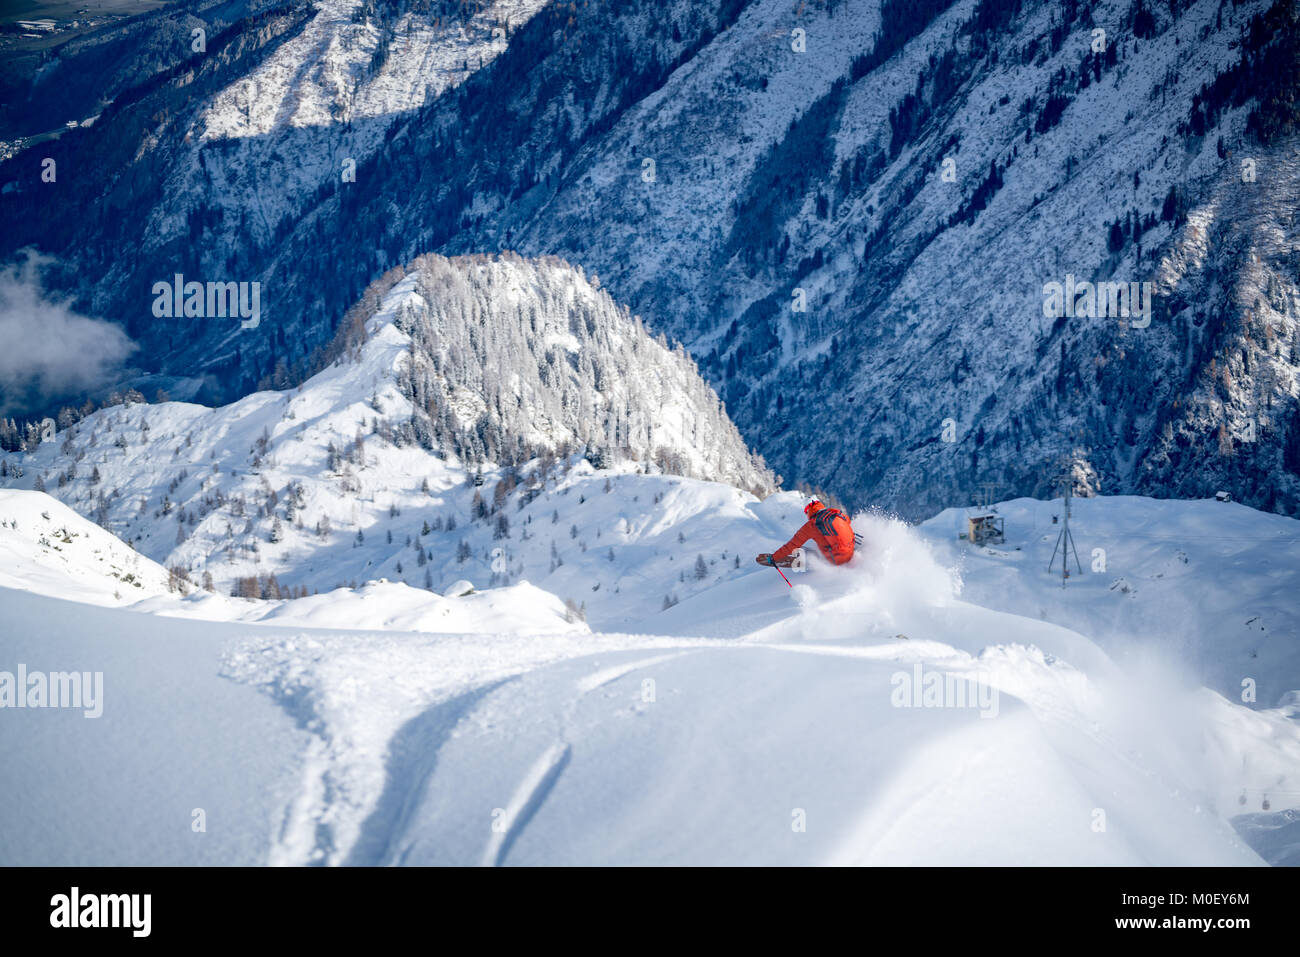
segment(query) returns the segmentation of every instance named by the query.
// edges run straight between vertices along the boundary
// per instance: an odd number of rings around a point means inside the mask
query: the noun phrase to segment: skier
[[[756,560],[757,564],[789,566],[794,551],[810,539],[815,540],[823,555],[832,563],[838,565],[846,563],[854,556],[855,536],[848,517],[837,509],[827,507],[814,498],[803,508],[808,520],[789,541],[774,553],[757,555]]]

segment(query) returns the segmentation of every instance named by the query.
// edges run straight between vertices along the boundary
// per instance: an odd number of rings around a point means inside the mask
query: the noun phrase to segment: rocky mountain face
[[[1251,505],[1300,512],[1295,139],[1297,16],[1293,0],[955,0],[526,3],[327,1],[250,14],[196,59],[124,90],[92,127],[24,151],[0,167],[6,222],[0,253],[33,246],[60,259],[47,281],[89,315],[121,323],[142,346],[138,381],[159,382],[180,396],[223,402],[266,384],[298,382],[319,369],[347,311],[375,278],[425,252],[557,255],[587,271],[654,330],[685,343],[747,440],[785,475],[834,489],[851,504],[877,503],[920,516],[992,482],[998,496],[1047,493],[1063,470],[1101,492],[1201,497],[1223,487]],[[180,274],[192,281],[260,282],[262,322],[250,329],[227,317],[158,318],[151,310],[154,285]],[[58,159],[59,185],[41,182],[39,155]]]
[[[121,19],[130,8],[87,10],[91,18],[107,17],[109,22],[92,30],[72,30],[61,42],[26,44],[10,40],[0,61],[0,140],[21,145],[20,141],[95,115],[129,90],[136,95],[167,76],[178,64],[187,69],[198,64],[197,54],[207,51],[210,38],[219,50],[235,34],[253,28],[259,14],[290,6],[282,0],[185,0],[164,3],[128,19]],[[55,15],[69,12],[55,9]]]

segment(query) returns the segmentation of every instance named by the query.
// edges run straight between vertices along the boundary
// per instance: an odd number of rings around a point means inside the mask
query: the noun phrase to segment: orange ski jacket
[[[835,565],[844,564],[853,557],[855,541],[849,518],[837,509],[823,508],[815,512],[787,543],[771,555],[772,559],[779,562],[810,540],[815,541],[824,557]]]

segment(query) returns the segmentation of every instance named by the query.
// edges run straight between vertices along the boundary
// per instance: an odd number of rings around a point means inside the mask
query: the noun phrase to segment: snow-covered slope
[[[501,585],[526,579],[568,600],[624,617],[658,609],[665,599],[705,585],[734,564],[738,549],[757,553],[797,514],[797,504],[761,510],[754,495],[771,491],[773,477],[749,451],[688,356],[654,340],[598,287],[559,261],[427,256],[385,278],[359,305],[342,357],[300,387],[281,392],[261,392],[215,410],[187,403],[127,404],[95,412],[26,455],[10,457],[23,474],[0,481],[12,487],[42,488],[111,530],[166,568],[184,567],[196,586],[272,599],[384,578],[439,592],[458,579]],[[719,520],[741,518],[748,534],[720,541]],[[665,477],[665,471],[735,484],[689,483]],[[617,597],[625,580],[638,585],[633,602]],[[697,578],[694,562],[703,554],[708,571]],[[709,511],[709,519],[691,523],[691,514]]]
[[[1005,522],[1006,543],[974,548],[959,540],[972,509],[948,509],[918,528],[944,562],[960,570],[964,597],[981,605],[1060,624],[1089,635],[1125,666],[1139,670],[1152,660],[1191,685],[1205,685],[1236,701],[1249,689],[1260,707],[1277,707],[1300,692],[1300,606],[1296,600],[1300,562],[1300,523],[1235,503],[1106,497],[1071,499],[1070,531],[1074,544],[1069,557],[1069,579],[1062,585],[1059,545],[1063,502],[1020,499],[995,506]]]
[[[13,674],[19,665],[44,673],[74,670],[102,674],[102,716],[88,720],[80,709],[5,709],[0,727],[0,755],[9,781],[22,782],[0,794],[0,861],[7,865],[195,864],[216,865],[265,861],[268,836],[285,804],[294,798],[306,735],[290,715],[253,689],[222,679],[216,663],[232,629],[63,601],[0,587],[4,624],[0,631],[0,670]]]
[[[167,247],[186,234],[188,212],[202,206],[220,234],[210,238],[216,245],[263,244],[273,241],[285,217],[301,214],[301,207],[316,191],[362,168],[381,148],[399,115],[418,109],[490,62],[506,48],[509,34],[527,22],[547,0],[497,0],[481,4],[424,4],[425,12],[379,0],[316,0],[310,22],[255,69],[223,89],[190,120],[183,134],[187,149],[172,163],[163,206],[154,212],[146,230],[151,251]]]
[[[768,569],[747,570],[624,633],[435,635],[396,631],[332,631],[162,619],[0,590],[8,627],[0,637],[3,661],[42,671],[74,666],[104,672],[104,714],[94,722],[70,712],[14,711],[0,727],[0,758],[33,781],[0,797],[0,859],[8,863],[188,862],[309,864],[766,863],[1239,865],[1263,862],[1230,825],[1240,794],[1268,778],[1274,815],[1300,805],[1300,729],[1293,712],[1236,705],[1218,694],[1120,667],[1084,635],[1055,624],[975,605],[953,594],[957,577],[913,531],[897,522],[863,516],[856,522],[871,546],[844,569],[815,564],[791,589]],[[162,688],[185,694],[193,720],[156,726]],[[190,831],[194,808],[222,819],[220,841]],[[63,787],[39,768],[78,767],[78,787]],[[1265,855],[1284,850],[1268,843],[1253,816],[1243,831]],[[280,716],[247,698],[250,684],[287,713]],[[105,828],[68,824],[88,808]],[[119,773],[148,764],[150,775]]]
[[[78,601],[111,604],[130,603],[169,592],[167,570],[123,543],[120,539],[44,493],[0,489],[0,587],[17,588]]]
[[[162,567],[45,493],[0,489],[0,586],[80,603],[123,608],[159,616],[353,630],[366,628],[433,633],[587,633],[587,625],[557,597],[525,582],[481,591],[465,580],[450,582],[445,595],[382,579],[354,588],[339,588],[320,594],[295,598],[233,598],[201,589],[195,582]]]

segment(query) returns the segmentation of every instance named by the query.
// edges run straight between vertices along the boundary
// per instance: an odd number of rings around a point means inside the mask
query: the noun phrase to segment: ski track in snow
[[[385,789],[376,806],[362,826],[360,835],[347,856],[347,864],[367,866],[384,863],[391,859],[404,864],[404,858],[395,845],[418,807],[424,790],[436,769],[439,752],[458,721],[480,700],[506,681],[488,684],[429,708],[403,726],[389,745]]]
[[[530,769],[503,813],[499,830],[494,826],[494,832],[484,852],[482,863],[486,866],[499,866],[504,863],[511,846],[545,800],[569,760],[572,746],[563,739],[553,744],[541,755]],[[687,652],[678,652],[638,660],[630,663],[601,669],[575,683],[579,695],[570,703],[562,724],[567,727],[581,697],[620,678],[639,670],[680,657]]]
[[[582,694],[588,693],[625,675],[637,670],[678,657],[680,653],[659,656],[637,661],[626,665],[615,666],[598,671],[578,682],[577,687]]]
[[[928,662],[935,670],[990,681],[1003,693],[1027,703],[1035,719],[1050,728],[1094,728],[1090,736],[1100,744],[1118,747],[1086,713],[1090,691],[1087,677],[1071,667],[1024,646],[1000,646],[975,656],[934,640],[895,640],[883,644],[852,646],[699,639],[683,646],[680,639],[657,639],[678,645],[677,650],[595,670],[571,684],[575,694],[561,707],[559,734],[528,767],[503,808],[493,809],[493,822],[479,861],[482,866],[501,866],[548,798],[572,757],[569,727],[582,698],[624,677],[705,648],[749,654],[757,653],[840,658],[865,662]],[[359,828],[350,826],[347,816],[365,810],[357,803],[349,810],[337,797],[339,770],[330,766],[331,750],[318,740],[310,750],[304,771],[303,791],[287,813],[287,823],[270,863],[420,863],[409,859],[414,846],[401,840],[439,768],[439,751],[455,732],[455,726],[492,693],[514,679],[492,681],[434,704],[410,719],[387,745],[385,788]],[[932,812],[938,798],[905,788],[890,799],[902,808],[888,826],[876,825],[876,839],[884,840],[892,830]],[[1130,760],[1135,773],[1155,775]],[[536,666],[541,670],[558,662],[546,660]],[[333,760],[351,760],[346,755],[334,753]],[[1071,705],[1061,704],[1063,687]],[[348,834],[356,834],[353,844],[345,841]]]
[[[437,751],[474,704],[501,684],[527,671],[572,657],[649,646],[682,648],[715,643],[711,640],[623,636],[585,636],[593,641],[580,642],[554,635],[528,637],[490,635],[404,636],[407,640],[387,641],[379,636],[305,636],[243,639],[225,654],[225,675],[256,684],[278,701],[314,736],[304,758],[300,793],[286,810],[268,862],[275,865],[374,863],[386,860],[407,816],[437,767]],[[577,687],[580,696],[640,667],[674,658],[679,652],[601,671]],[[525,823],[535,805],[510,803],[507,832]],[[367,706],[380,701],[378,714]]]
[[[558,741],[541,755],[530,769],[502,815],[500,830],[495,830],[485,850],[482,863],[486,866],[498,866],[503,864],[511,846],[545,799],[567,763],[570,755],[570,745]]]
[[[993,739],[917,741],[916,773],[934,778],[936,761],[947,764],[938,792],[900,780],[873,799],[862,796],[863,821],[826,863],[889,860],[967,781],[1000,807],[1016,798],[988,777],[987,762],[1013,760],[1020,747],[1052,764],[1044,789],[1056,781],[1082,801],[1093,800],[1098,780],[1088,768],[1102,753],[1124,780],[1198,813],[1223,801],[1237,781],[1216,782],[1186,758],[1188,742],[1172,718],[1123,702],[1144,692],[1089,641],[1067,629],[951,599],[952,579],[906,531],[872,562],[838,575],[813,574],[794,591],[759,591],[754,575],[716,587],[651,620],[697,626],[695,635],[558,634],[530,637],[506,634],[349,636],[246,639],[227,654],[227,674],[263,686],[315,736],[305,758],[300,793],[290,805],[269,861],[276,864],[419,864],[430,851],[428,810],[458,799],[461,778],[443,779],[443,750],[460,735],[485,727],[543,735],[532,759],[515,753],[494,774],[519,768],[502,806],[482,808],[484,836],[474,860],[485,866],[506,865],[592,733],[590,696],[639,672],[656,669],[700,652],[843,660],[845,668],[877,668],[893,662],[991,686],[1016,715],[1010,731]],[[1170,691],[1169,706],[1211,736],[1218,709],[1234,707],[1221,699],[1198,701]],[[589,659],[593,669],[552,687],[551,679]],[[530,674],[551,691],[513,691]],[[604,655],[639,653],[630,660],[602,664]],[[601,725],[619,717],[595,704]],[[574,725],[581,707],[587,725]],[[1081,772],[1061,756],[1079,759]],[[749,631],[736,635],[736,619]]]

